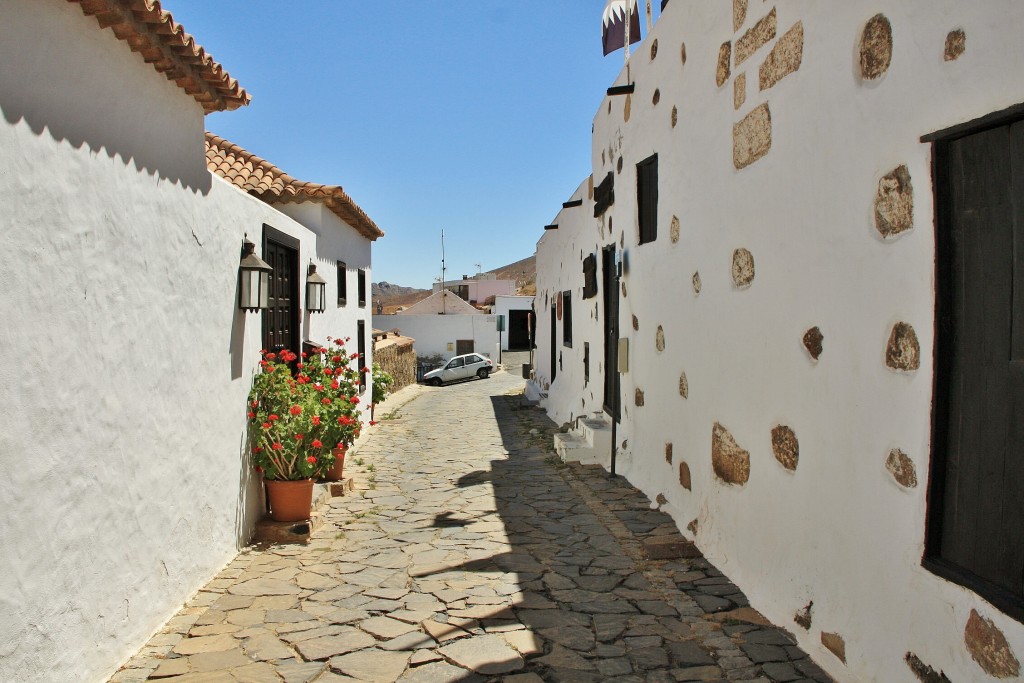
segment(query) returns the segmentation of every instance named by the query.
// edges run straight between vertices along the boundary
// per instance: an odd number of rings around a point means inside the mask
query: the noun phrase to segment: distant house
[[[443,289],[453,292],[467,302],[478,304],[486,304],[491,303],[491,298],[502,295],[514,295],[516,291],[516,284],[514,280],[498,279],[494,273],[479,273],[473,277],[465,276],[460,280],[445,281],[443,285],[439,282],[433,283],[433,289],[435,293]]]
[[[263,507],[262,487],[249,462],[245,402],[262,347],[351,335],[353,351],[364,338],[369,362],[369,289],[360,307],[359,270],[369,283],[370,243],[380,232],[339,190],[292,181],[223,140],[209,138],[212,159],[204,154],[204,115],[247,105],[249,94],[154,0],[10,0],[0,4],[0,227],[7,257],[2,273],[0,352],[10,361],[0,366],[0,400],[8,409],[0,425],[4,552],[0,558],[0,590],[4,603],[1,631],[0,681],[52,682],[104,680],[247,542]],[[289,272],[292,288],[275,289],[272,312],[248,312],[240,307],[239,266],[246,236],[277,273]],[[324,313],[309,313],[305,287],[310,261],[336,290],[337,262],[344,262],[345,304],[332,300]],[[231,184],[249,172],[281,180],[267,187],[239,187]],[[286,331],[275,314],[297,323]]]
[[[416,339],[416,351],[419,357],[440,356],[448,359],[455,355],[476,352],[497,359],[499,338],[496,316],[484,313],[448,290],[441,290],[393,315],[373,315],[374,328],[385,329],[398,329],[402,334]]]
[[[1024,298],[1024,172],[1024,52],[1020,49],[1024,4],[1011,0],[937,5],[931,2],[759,3],[671,2],[598,107],[593,120],[592,173],[560,208],[537,245],[536,394],[546,391],[545,410],[559,424],[604,414],[609,449],[603,463],[644,490],[746,594],[752,606],[795,634],[800,644],[839,681],[1021,680],[1024,641]]]

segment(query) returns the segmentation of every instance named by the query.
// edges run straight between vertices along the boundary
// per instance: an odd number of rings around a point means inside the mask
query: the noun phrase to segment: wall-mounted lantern
[[[307,309],[311,312],[324,312],[326,307],[326,282],[316,271],[316,266],[310,262],[308,270],[306,290],[306,299]]]
[[[268,307],[269,291],[269,276],[273,269],[259,257],[255,253],[255,244],[246,238],[243,242],[242,255],[239,268],[239,308],[248,311],[257,311]]]

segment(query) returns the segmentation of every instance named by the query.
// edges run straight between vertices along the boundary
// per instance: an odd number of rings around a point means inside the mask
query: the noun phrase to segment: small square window
[[[362,308],[367,306],[367,292],[366,271],[363,269],[358,269],[358,306]]]

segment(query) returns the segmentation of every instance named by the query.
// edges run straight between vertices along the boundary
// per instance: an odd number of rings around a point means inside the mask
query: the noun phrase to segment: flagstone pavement
[[[164,681],[330,683],[349,681],[428,683],[578,681],[827,682],[831,679],[802,652],[787,633],[768,624],[749,607],[743,593],[704,559],[656,561],[645,559],[641,543],[647,536],[677,532],[670,519],[620,477],[611,478],[600,468],[562,465],[550,450],[554,426],[541,410],[523,404],[520,373],[499,372],[491,377],[438,388],[408,387],[389,399],[377,415],[379,423],[345,465],[356,474],[356,492],[332,500],[327,522],[306,545],[247,548],[208,584],[110,680],[119,683],[160,679]]]

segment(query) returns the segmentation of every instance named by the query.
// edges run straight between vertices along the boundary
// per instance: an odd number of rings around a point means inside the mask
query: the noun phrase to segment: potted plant
[[[330,481],[341,481],[343,477],[344,460],[348,449],[358,436],[362,425],[359,407],[359,373],[349,366],[352,361],[358,358],[358,353],[346,354],[345,340],[327,338],[332,348],[324,349],[309,360],[305,369],[314,382],[321,384],[334,393],[329,402],[321,400],[320,411],[326,430],[325,443],[331,444],[334,463],[325,472],[324,477]]]
[[[383,370],[379,364],[375,362],[372,367],[372,396],[370,420],[371,425],[375,424],[374,417],[375,406],[379,403],[384,401],[387,396],[390,392],[395,380],[393,376]]]
[[[256,468],[263,473],[270,503],[270,516],[277,521],[296,521],[308,518],[312,500],[313,478],[323,476],[335,463],[334,448],[344,442],[332,440],[344,435],[336,428],[345,424],[337,416],[353,411],[358,402],[346,362],[334,362],[335,352],[326,360],[328,349],[322,348],[310,358],[304,353],[302,361],[295,364],[295,376],[290,365],[300,359],[287,349],[279,354],[263,351],[260,371],[254,379],[249,398],[250,439]]]

